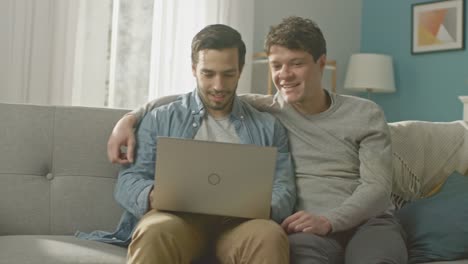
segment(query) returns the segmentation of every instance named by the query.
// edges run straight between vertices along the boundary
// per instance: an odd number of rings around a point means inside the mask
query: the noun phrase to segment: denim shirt
[[[153,184],[158,185],[154,180],[156,155],[157,137],[160,136],[186,138],[194,138],[205,114],[204,106],[195,89],[194,91],[180,96],[173,102],[154,109],[145,116],[139,126],[137,133],[136,155],[134,163],[124,167],[120,170],[114,194],[115,199],[125,209],[115,233],[108,233],[101,231],[95,231],[89,234],[77,232],[76,236],[80,238],[100,241],[124,246],[129,245],[132,233],[138,221],[149,209],[148,197]],[[230,120],[233,124],[242,144],[254,144],[264,146],[272,146],[277,148],[276,170],[273,185],[271,208],[271,218],[279,223],[292,213],[296,197],[295,179],[289,149],[287,132],[280,122],[268,113],[260,112],[236,96],[234,100],[232,111],[230,115]]]

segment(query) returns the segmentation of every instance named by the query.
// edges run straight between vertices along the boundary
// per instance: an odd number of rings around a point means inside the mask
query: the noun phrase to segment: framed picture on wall
[[[445,0],[440,1],[412,4],[412,54],[453,50],[463,50],[465,44],[464,27],[465,21],[464,0]]]

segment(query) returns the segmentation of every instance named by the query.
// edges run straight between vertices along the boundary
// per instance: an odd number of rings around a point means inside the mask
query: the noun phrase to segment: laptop
[[[157,210],[164,210],[246,218],[269,219],[271,203],[273,180],[275,172],[277,151],[275,147],[266,147],[254,145],[225,143],[166,137],[158,137],[155,176],[155,186],[153,197]]]

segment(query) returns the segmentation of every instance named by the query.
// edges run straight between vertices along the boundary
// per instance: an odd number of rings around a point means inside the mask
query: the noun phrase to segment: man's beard
[[[197,89],[198,93],[204,104],[206,108],[207,108],[218,111],[223,110],[230,106],[234,99],[234,96],[236,89],[233,91],[224,91],[218,92],[211,89],[205,92],[202,92],[199,85],[198,84]],[[209,100],[209,96],[214,96],[216,95],[222,95],[224,96],[226,100],[222,102],[217,102]]]

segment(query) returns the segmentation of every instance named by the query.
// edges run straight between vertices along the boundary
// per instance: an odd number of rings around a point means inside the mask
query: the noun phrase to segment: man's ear
[[[194,64],[192,64],[192,74],[195,78],[196,76],[196,65]]]
[[[323,73],[326,65],[327,59],[327,58],[325,54],[321,55],[317,62],[319,64],[320,68],[320,69],[323,75]]]

